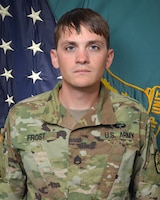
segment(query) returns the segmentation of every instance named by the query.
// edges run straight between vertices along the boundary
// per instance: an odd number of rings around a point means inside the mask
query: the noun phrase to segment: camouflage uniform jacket
[[[0,199],[11,200],[23,199],[32,200],[66,200],[101,200],[105,199],[109,200],[138,199],[158,199],[158,182],[156,177],[159,177],[155,170],[155,165],[150,161],[148,165],[148,160],[154,156],[150,155],[149,142],[150,144],[149,130],[149,123],[148,116],[142,106],[134,100],[109,91],[102,85],[100,93],[101,97],[97,105],[91,108],[84,117],[77,122],[65,108],[60,103],[58,99],[58,93],[61,83],[58,83],[54,90],[30,98],[19,103],[11,109],[6,122],[4,132],[5,137],[4,142],[4,152],[1,164],[3,180],[0,184]],[[155,176],[155,184],[147,175]],[[154,147],[152,151],[154,155]]]

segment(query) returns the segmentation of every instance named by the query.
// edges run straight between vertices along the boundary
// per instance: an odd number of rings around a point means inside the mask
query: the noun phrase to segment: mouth
[[[82,68],[84,69],[80,68],[82,69],[77,69],[73,72],[76,73],[87,73],[92,72],[88,69],[86,69]]]
[[[84,73],[91,72],[89,70],[76,70],[75,73]]]

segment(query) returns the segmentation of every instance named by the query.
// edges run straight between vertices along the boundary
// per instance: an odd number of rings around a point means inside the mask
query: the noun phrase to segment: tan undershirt
[[[89,110],[90,109],[84,110],[77,110],[67,109],[68,111],[73,117],[76,121],[79,121]]]

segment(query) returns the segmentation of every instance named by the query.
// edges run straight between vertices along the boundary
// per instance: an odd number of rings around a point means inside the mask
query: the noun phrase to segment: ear
[[[114,50],[113,49],[109,49],[108,52],[108,54],[106,62],[106,69],[109,69],[113,61],[114,57]]]
[[[54,68],[58,69],[59,67],[58,61],[57,52],[55,49],[51,49],[50,54],[52,64]]]

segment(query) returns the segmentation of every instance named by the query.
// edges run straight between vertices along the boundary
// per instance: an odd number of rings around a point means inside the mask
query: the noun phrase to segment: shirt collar
[[[85,115],[83,119],[79,121],[79,123],[75,123],[75,121],[72,117],[67,111],[60,103],[58,97],[58,93],[61,87],[62,87],[62,83],[60,81],[51,92],[49,97],[47,101],[48,101],[44,111],[43,114],[43,120],[48,123],[53,124],[57,124],[64,127],[69,128],[73,128],[76,124],[77,128],[80,126],[85,126],[85,122],[87,119],[87,126],[91,126],[103,124],[115,124],[116,122],[116,118],[113,110],[111,101],[110,97],[110,93],[105,87],[103,84],[101,84],[100,95],[99,101],[95,107],[91,108],[91,110]],[[95,120],[93,119],[95,116]],[[90,115],[90,120],[89,118]]]

